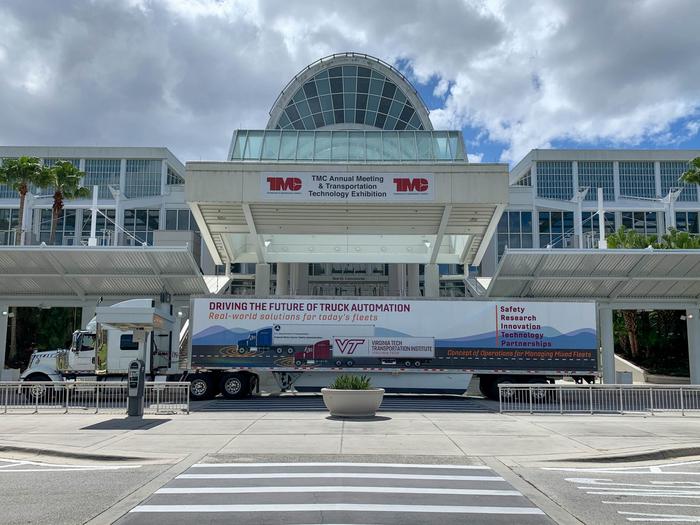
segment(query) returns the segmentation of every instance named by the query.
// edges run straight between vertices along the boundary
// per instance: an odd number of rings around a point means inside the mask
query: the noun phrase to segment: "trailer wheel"
[[[411,366],[411,362],[409,361],[405,361],[404,363],[405,367],[409,367]]]
[[[354,363],[354,361],[352,360],[348,360],[347,359],[346,364],[348,367],[352,367]]]
[[[250,390],[249,385],[249,378],[247,374],[237,373],[233,373],[229,374],[224,374],[221,379],[220,388],[223,396],[227,399],[239,399],[244,397],[249,394]]]
[[[341,367],[343,365],[343,361],[341,360],[336,360],[335,363],[337,367]]]
[[[303,363],[302,360],[298,359],[295,362],[295,366],[299,367],[302,366]]]
[[[289,347],[288,349],[287,347],[287,354],[291,355],[294,354],[294,348]]]
[[[414,364],[415,367],[420,367],[421,365],[421,361],[415,361]]]
[[[195,401],[212,399],[216,395],[216,391],[213,378],[210,374],[197,374],[190,378],[189,377],[190,385],[190,399]]]
[[[283,349],[281,347],[277,347],[279,348],[275,348],[277,349],[275,350],[278,355],[281,355],[283,353]]]

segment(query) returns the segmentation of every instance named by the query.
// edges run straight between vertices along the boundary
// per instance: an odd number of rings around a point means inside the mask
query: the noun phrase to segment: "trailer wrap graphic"
[[[597,370],[597,344],[595,303],[422,300],[357,300],[299,298],[279,299],[248,299],[194,298],[192,302],[192,367],[267,367],[277,369],[309,368],[414,368],[488,370],[535,370],[578,373],[591,372]]]

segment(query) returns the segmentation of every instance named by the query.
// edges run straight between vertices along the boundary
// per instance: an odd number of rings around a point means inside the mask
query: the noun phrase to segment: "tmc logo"
[[[342,355],[343,354],[352,355],[359,346],[365,344],[365,339],[340,339],[336,338],[335,341]]]
[[[429,187],[429,183],[427,179],[423,178],[394,178],[393,181],[396,187],[396,192],[424,192],[428,191]]]
[[[269,191],[292,191],[296,192],[301,190],[302,186],[302,180],[297,177],[267,177],[267,181],[269,186]]]

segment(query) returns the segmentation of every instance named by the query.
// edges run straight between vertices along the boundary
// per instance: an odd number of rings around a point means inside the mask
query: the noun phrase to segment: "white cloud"
[[[445,103],[430,112],[435,128],[474,127],[482,131],[472,149],[483,139],[504,143],[503,161],[517,161],[533,147],[545,147],[561,139],[585,142],[603,141],[624,146],[651,139],[671,143],[670,125],[675,121],[698,111],[700,96],[695,22],[700,11],[696,0],[645,0],[641,2],[594,0],[583,2],[496,0],[383,1],[361,0],[349,2],[265,0],[130,0],[126,2],[86,2],[82,0],[6,0],[0,4],[0,123],[0,144],[168,145],[181,159],[223,158],[234,127],[264,127],[274,98],[294,74],[323,55],[345,51],[363,51],[391,62],[406,61],[415,82],[437,81],[432,94]],[[684,131],[689,137],[699,132],[692,122]]]
[[[469,162],[474,163],[478,163],[482,162],[483,157],[483,153],[473,154],[469,153],[467,154],[468,160]]]

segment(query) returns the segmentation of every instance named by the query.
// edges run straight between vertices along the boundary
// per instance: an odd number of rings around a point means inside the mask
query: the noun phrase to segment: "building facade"
[[[234,131],[227,158],[217,162],[188,162],[186,167],[165,148],[64,147],[0,147],[0,158],[39,157],[46,166],[66,159],[85,172],[84,186],[98,186],[96,229],[98,245],[124,246],[190,244],[205,274],[230,273],[230,293],[244,295],[259,293],[334,296],[467,296],[481,293],[476,276],[492,276],[506,248],[596,248],[598,235],[598,188],[602,189],[605,230],[609,233],[623,226],[648,235],[662,235],[669,226],[700,235],[698,188],[677,182],[689,159],[700,155],[700,151],[666,150],[534,150],[509,171],[504,164],[469,163],[461,131],[435,131],[420,95],[398,70],[374,57],[347,52],[319,60],[305,68],[287,84],[274,103],[265,128]],[[92,223],[92,199],[68,202],[57,225],[56,245],[88,245]],[[51,191],[32,188],[23,220],[26,244],[48,243],[51,227]],[[15,191],[0,185],[0,245],[14,244],[18,223],[18,197]]]

